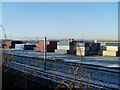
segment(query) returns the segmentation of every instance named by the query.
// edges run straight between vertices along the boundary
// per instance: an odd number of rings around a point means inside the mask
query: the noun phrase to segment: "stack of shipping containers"
[[[100,50],[100,43],[86,42],[78,42],[76,46],[76,55],[88,56],[93,55],[98,55],[98,51]]]
[[[75,46],[76,42],[73,40],[62,40],[64,41],[57,42],[57,49],[55,51],[56,54],[75,54]]]
[[[118,47],[118,42],[120,42],[120,41],[116,40],[95,40],[95,43],[100,43],[101,44],[100,48],[99,55],[103,55],[103,50],[104,52],[107,48],[106,47],[107,45],[111,46],[109,45],[114,46],[116,44]]]
[[[106,43],[106,50],[103,51],[103,56],[120,56],[120,43]]]

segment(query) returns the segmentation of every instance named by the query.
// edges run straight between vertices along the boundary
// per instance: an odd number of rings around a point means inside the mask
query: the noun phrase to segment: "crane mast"
[[[7,39],[7,38],[4,27],[2,26],[4,25],[0,25],[0,27],[1,27],[4,34],[4,38]]]

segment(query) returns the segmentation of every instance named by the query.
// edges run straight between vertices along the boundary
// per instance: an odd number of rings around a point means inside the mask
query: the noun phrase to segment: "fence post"
[[[46,37],[44,37],[44,70],[46,70]]]

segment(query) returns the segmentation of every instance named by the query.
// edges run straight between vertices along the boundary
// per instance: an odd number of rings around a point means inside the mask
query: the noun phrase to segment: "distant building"
[[[86,42],[77,42],[76,49],[76,55],[83,56],[97,55],[98,55],[98,51],[100,50],[100,43]]]
[[[22,44],[22,41],[12,40],[8,40],[4,41],[3,47],[4,49],[8,49],[15,48],[15,44]]]
[[[75,43],[74,39],[69,39],[67,40],[60,40],[60,42],[57,42],[57,49],[55,49],[55,53],[58,54],[75,54],[75,49],[76,41]]]
[[[46,41],[47,52],[55,52],[55,49],[57,49],[57,41]],[[39,52],[44,52],[44,41],[42,40],[43,41],[38,41],[36,44],[36,51]]]

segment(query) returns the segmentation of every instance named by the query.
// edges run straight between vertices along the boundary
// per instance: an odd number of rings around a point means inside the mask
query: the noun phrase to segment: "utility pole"
[[[26,33],[26,44],[27,42],[27,31]]]
[[[47,52],[46,48],[47,50],[46,45],[46,37],[44,37],[44,70],[46,70],[46,50]]]
[[[83,40],[83,26],[82,28],[82,42]]]
[[[38,39],[36,35],[36,37],[36,42]]]

